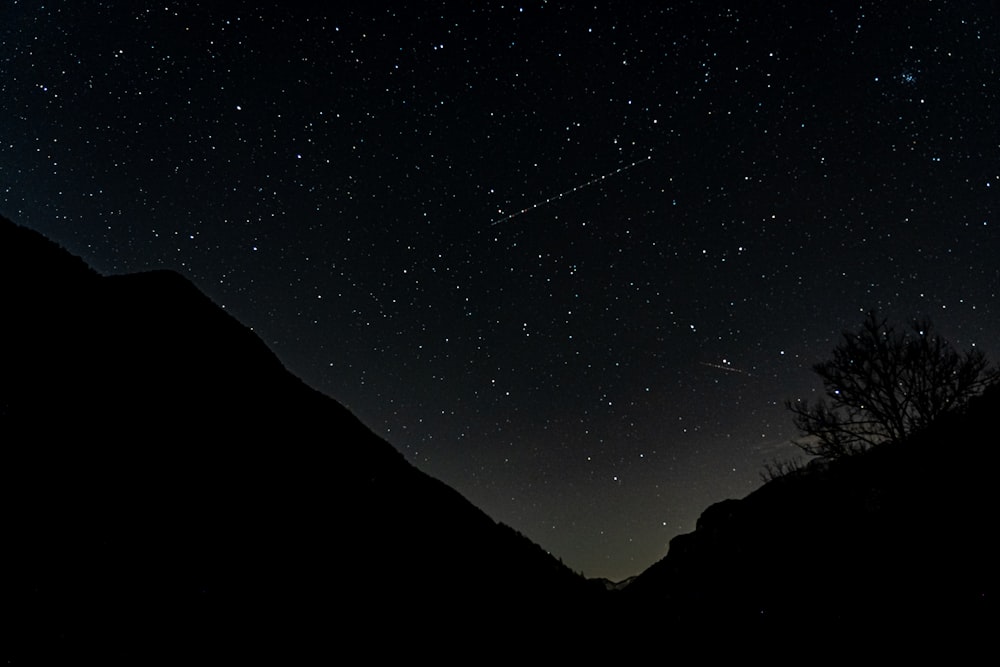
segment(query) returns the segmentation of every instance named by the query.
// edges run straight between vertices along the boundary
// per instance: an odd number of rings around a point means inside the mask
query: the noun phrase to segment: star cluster
[[[998,16],[991,2],[741,3],[376,3],[320,11],[307,3],[19,1],[0,9],[0,212],[57,240],[104,272],[176,268],[261,335],[293,372],[348,406],[416,464],[588,575],[619,579],[645,569],[710,503],[756,489],[762,462],[795,453],[785,399],[819,391],[809,368],[873,307],[897,319],[928,315],[958,347],[978,346],[996,359],[1000,184]]]

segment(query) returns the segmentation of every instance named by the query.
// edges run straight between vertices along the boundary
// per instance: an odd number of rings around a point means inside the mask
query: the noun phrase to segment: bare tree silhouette
[[[833,349],[833,358],[812,367],[822,379],[827,398],[811,404],[806,401],[786,401],[786,407],[792,411],[795,425],[804,436],[795,443],[807,453],[828,458],[839,458],[885,442],[899,442],[911,433],[926,426],[944,414],[960,407],[1000,377],[979,350],[958,352],[944,339],[933,332],[929,320],[915,322],[906,329],[898,329],[871,311],[858,332],[844,332],[842,341]]]

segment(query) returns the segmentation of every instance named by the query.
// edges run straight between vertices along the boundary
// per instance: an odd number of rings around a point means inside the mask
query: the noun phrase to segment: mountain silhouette
[[[310,655],[375,632],[395,638],[424,636],[430,629],[471,636],[493,632],[516,604],[520,624],[530,631],[529,620],[586,608],[596,588],[514,530],[492,520],[451,488],[417,470],[342,406],[292,376],[254,333],[226,313],[179,274],[168,271],[105,277],[43,236],[0,217],[0,276],[4,293],[0,405],[8,575],[3,596],[17,619],[10,635],[38,657],[98,655],[113,660],[144,660],[168,648],[188,661],[297,650]]]
[[[995,477],[998,387],[905,441],[832,462],[815,462],[771,481],[741,500],[726,500],[705,509],[694,532],[674,538],[665,557],[629,582],[586,581],[515,530],[495,522],[451,488],[417,470],[341,405],[294,378],[259,338],[178,274],[165,271],[106,277],[43,236],[0,217],[0,279],[4,288],[0,398],[6,574],[2,594],[15,663],[98,656],[105,662],[130,662],[168,655],[189,663],[278,658],[434,653],[460,659],[545,646],[556,655],[624,657],[671,643],[670,656],[703,652],[721,637],[755,635],[788,645],[798,637],[887,637],[887,627],[904,628],[900,642],[922,632],[984,644],[996,615]]]
[[[838,642],[856,641],[863,636],[885,642],[890,634],[910,645],[916,637],[963,638],[963,645],[982,645],[991,640],[996,616],[998,551],[992,530],[996,514],[997,415],[1000,411],[1000,387],[995,386],[973,401],[963,413],[949,415],[901,443],[883,445],[858,455],[832,461],[816,461],[771,481],[741,500],[725,500],[704,510],[694,532],[673,538],[666,556],[637,577],[622,593],[623,607],[637,614],[637,621],[668,627],[727,629],[767,636],[777,632],[788,641],[803,637],[836,637]]]

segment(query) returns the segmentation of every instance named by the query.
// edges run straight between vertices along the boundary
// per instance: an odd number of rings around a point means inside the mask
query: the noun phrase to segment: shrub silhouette
[[[760,473],[761,480],[766,483],[802,471],[805,467],[799,458],[787,459],[772,458],[771,461],[763,463],[763,469]]]
[[[998,373],[978,349],[959,353],[944,339],[933,332],[929,320],[915,322],[906,329],[897,328],[871,311],[858,332],[845,332],[831,359],[812,367],[822,379],[827,398],[811,404],[806,401],[786,401],[786,407],[792,411],[795,424],[804,437],[794,443],[807,453],[831,459],[859,452],[881,443],[901,441],[911,433],[925,427],[946,413],[959,408],[998,379]]]

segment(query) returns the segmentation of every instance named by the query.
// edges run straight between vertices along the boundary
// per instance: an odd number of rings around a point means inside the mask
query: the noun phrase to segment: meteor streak
[[[733,373],[737,373],[749,376],[753,376],[749,372],[726,364],[719,364],[708,362],[699,362],[701,365]]]
[[[652,159],[652,154],[646,157],[623,166],[615,170],[594,178],[589,181],[517,211],[492,222],[490,226],[495,226],[509,221],[514,218],[529,212],[581,190],[624,172],[643,163]]]

